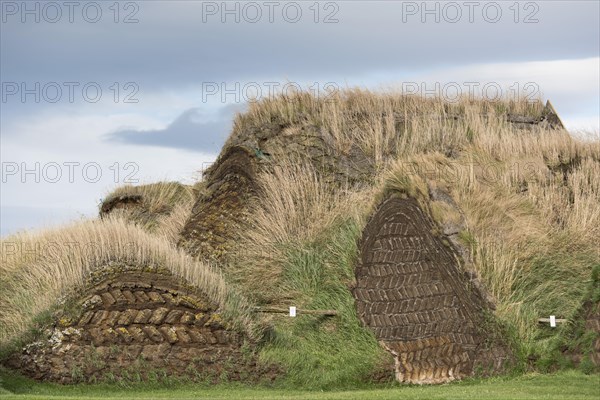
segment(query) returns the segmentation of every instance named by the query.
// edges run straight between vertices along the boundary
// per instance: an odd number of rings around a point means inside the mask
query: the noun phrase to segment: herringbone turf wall
[[[125,273],[91,288],[81,299],[81,311],[76,318],[60,318],[48,333],[47,339],[29,345],[23,351],[12,356],[8,363],[33,378],[68,383],[79,381],[89,382],[116,379],[148,380],[163,376],[185,377],[200,380],[225,378],[229,380],[254,380],[269,372],[256,366],[256,359],[242,352],[243,338],[241,334],[227,328],[221,318],[216,307],[200,294],[187,290],[163,275],[143,273],[129,274]]]
[[[399,381],[415,383],[439,383],[462,378],[473,374],[475,365],[480,364],[488,369],[500,369],[506,356],[502,348],[486,342],[485,320],[482,314],[485,306],[481,296],[469,283],[459,266],[456,253],[449,244],[444,244],[433,222],[414,199],[391,197],[383,202],[368,222],[361,239],[359,264],[356,269],[357,285],[354,291],[358,315],[365,325],[369,327],[383,346],[394,355],[396,363],[396,376]]]

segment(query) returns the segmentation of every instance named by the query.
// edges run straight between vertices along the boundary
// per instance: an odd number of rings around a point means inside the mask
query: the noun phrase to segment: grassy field
[[[240,386],[166,385],[153,384],[126,388],[106,385],[84,386],[64,386],[37,383],[12,375],[2,375],[2,387],[0,387],[0,398],[5,399],[129,399],[250,399],[403,399],[526,399],[600,399],[600,375],[586,375],[572,370],[556,374],[548,375],[533,374],[514,378],[505,377],[482,380],[467,380],[462,382],[435,386],[413,386],[367,387],[355,390],[339,391],[304,391],[288,389],[254,388]]]

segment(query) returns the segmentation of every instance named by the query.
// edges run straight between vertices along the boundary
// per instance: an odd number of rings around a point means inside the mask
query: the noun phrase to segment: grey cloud
[[[207,153],[218,153],[225,141],[230,131],[235,113],[243,110],[244,105],[232,104],[221,108],[215,116],[207,118],[200,108],[194,108],[186,110],[164,129],[154,130],[147,130],[125,129],[114,132],[106,136],[106,140],[128,144],[167,147],[176,148]]]
[[[395,70],[399,71],[484,62],[503,62],[596,57],[599,48],[598,2],[529,2],[538,4],[537,23],[514,23],[509,2],[502,2],[504,14],[499,23],[485,22],[479,13],[475,23],[469,23],[464,15],[460,23],[435,22],[421,23],[419,15],[402,22],[402,2],[339,1],[338,24],[314,23],[308,9],[309,3],[304,3],[306,16],[298,24],[287,23],[278,18],[276,23],[219,23],[218,16],[203,24],[201,16],[201,2],[168,3],[160,2],[140,2],[139,24],[115,24],[109,17],[94,25],[80,21],[72,24],[23,24],[10,20],[4,24],[1,42],[3,80],[118,81],[137,81],[142,90],[171,89],[205,81],[253,80],[261,77],[296,80],[360,75],[370,72]],[[530,12],[521,8],[520,20]]]

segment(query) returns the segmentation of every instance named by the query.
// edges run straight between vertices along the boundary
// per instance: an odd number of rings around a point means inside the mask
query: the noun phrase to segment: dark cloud
[[[207,153],[218,153],[230,132],[234,115],[243,110],[244,105],[232,104],[221,108],[214,117],[207,117],[199,107],[186,110],[164,129],[154,130],[144,130],[126,129],[114,132],[106,136],[106,140],[129,144],[176,148]]]

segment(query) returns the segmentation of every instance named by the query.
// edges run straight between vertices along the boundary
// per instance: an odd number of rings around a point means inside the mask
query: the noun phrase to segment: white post
[[[292,317],[296,317],[296,307],[294,306],[290,306],[289,309],[289,316]]]
[[[551,315],[550,318],[550,326],[553,328],[557,327],[556,326],[556,317],[553,315]]]

